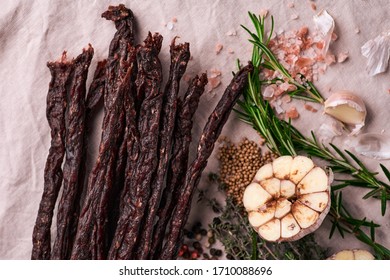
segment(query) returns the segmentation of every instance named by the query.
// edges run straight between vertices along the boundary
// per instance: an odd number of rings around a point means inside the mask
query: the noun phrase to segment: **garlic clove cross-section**
[[[244,206],[248,214],[248,218],[251,225],[264,240],[277,242],[297,240],[314,231],[319,227],[329,211],[330,205],[330,188],[329,177],[322,168],[315,166],[313,162],[310,158],[302,156],[283,156],[276,159],[271,163],[265,165],[259,169],[254,178],[252,183],[248,185],[244,192],[243,201]]]

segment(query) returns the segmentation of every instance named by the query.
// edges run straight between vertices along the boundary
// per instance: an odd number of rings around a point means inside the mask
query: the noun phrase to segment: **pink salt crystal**
[[[311,5],[311,9],[314,11],[318,10],[317,9],[316,5],[313,1],[309,1],[310,5]]]
[[[211,74],[210,77],[214,78],[220,76],[222,75],[220,74],[222,74],[220,70],[216,69],[212,69],[210,70]]]
[[[299,117],[299,114],[296,108],[297,107],[291,107],[291,108],[287,110],[286,115],[286,117],[291,119],[295,119]]]
[[[177,19],[178,18],[174,17],[170,20],[174,23],[177,23]]]
[[[318,110],[311,106],[312,105],[306,104],[305,103],[304,108],[307,110],[313,112],[317,112]]]
[[[332,41],[336,41],[338,39],[338,35],[334,32],[333,31],[331,38]]]
[[[271,85],[267,86],[264,90],[262,95],[265,100],[270,100],[274,96],[276,87],[275,85]]]
[[[229,36],[236,36],[237,34],[238,33],[234,30],[231,30],[227,32],[226,35]]]
[[[233,51],[230,47],[228,50],[229,55],[230,54],[234,54],[234,49]]]
[[[307,66],[310,66],[313,62],[313,60],[309,58],[305,57],[299,57],[297,61],[296,62],[296,66],[300,68]]]
[[[288,8],[294,8],[295,4],[294,6],[294,2],[289,2],[287,5]]]
[[[330,65],[336,62],[336,58],[335,55],[334,55],[330,53],[328,53],[325,57],[325,63],[328,65]]]
[[[216,88],[221,84],[221,81],[219,77],[209,77],[208,79],[209,91],[211,91]]]
[[[344,62],[349,56],[349,53],[347,52],[342,52],[338,54],[337,58],[337,62],[340,63]]]
[[[296,20],[300,17],[296,14],[292,14],[294,15],[291,15],[290,19],[292,20]]]
[[[280,83],[279,87],[282,91],[286,91],[290,88],[290,84],[286,82],[281,84]]]
[[[324,41],[322,40],[316,43],[316,47],[321,50],[323,49],[324,45]]]
[[[282,102],[286,103],[290,103],[291,101],[292,100],[290,95],[286,94],[284,96],[283,94],[282,101]]]
[[[215,48],[216,54],[218,54],[222,51],[223,47],[223,45],[219,43],[217,44],[216,44]]]
[[[355,33],[358,34],[360,33],[360,30],[357,26],[355,29]]]
[[[183,79],[185,82],[189,83],[191,79],[190,75],[188,74],[184,74]]]
[[[266,9],[261,9],[259,13],[260,17],[265,17],[263,18],[267,17],[269,11]]]

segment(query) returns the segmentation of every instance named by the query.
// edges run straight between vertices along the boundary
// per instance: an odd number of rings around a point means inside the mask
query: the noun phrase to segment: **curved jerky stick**
[[[177,105],[177,98],[181,79],[186,69],[190,56],[189,43],[175,45],[175,37],[170,45],[171,61],[169,76],[165,89],[163,101],[163,106],[161,114],[159,147],[158,156],[158,165],[156,174],[151,186],[152,192],[148,202],[148,206],[146,210],[144,224],[141,230],[143,235],[138,248],[136,259],[145,259],[148,257],[149,253],[154,224],[159,204],[167,170],[169,157],[172,145],[172,137],[175,121]]]
[[[125,187],[128,191],[125,193],[124,206],[118,222],[116,231],[109,254],[109,259],[129,259],[133,252],[134,245],[136,244],[143,215],[151,192],[150,187],[152,180],[152,176],[156,169],[157,165],[157,157],[160,114],[162,105],[162,99],[163,95],[160,89],[162,78],[162,72],[160,60],[158,58],[158,54],[161,48],[162,36],[156,33],[152,36],[150,32],[143,45],[139,50],[137,54],[138,75],[136,83],[137,87],[137,96],[144,96],[139,115],[138,126],[141,149],[136,167],[133,170],[131,177],[126,177]]]
[[[51,145],[46,163],[44,174],[44,189],[41,200],[36,221],[33,232],[33,240],[32,259],[50,259],[51,247],[51,240],[50,231],[54,208],[62,182],[63,176],[61,166],[63,161],[65,150],[65,122],[66,100],[67,93],[66,88],[74,65],[74,61],[66,61],[66,52],[64,52],[60,61],[52,62],[48,62],[47,66],[50,70],[51,76],[47,98],[47,105],[46,114],[49,125],[51,129]]]
[[[109,56],[107,61],[106,72],[104,96],[104,113],[102,133],[102,139],[100,145],[98,159],[89,177],[86,197],[81,212],[76,236],[71,257],[73,259],[101,259],[105,258],[107,244],[105,239],[107,220],[107,203],[112,187],[113,176],[115,167],[119,141],[124,131],[123,96],[129,85],[125,83],[130,81],[130,66],[131,62],[126,63],[132,56],[129,51],[129,47],[134,43],[134,18],[132,12],[123,5],[113,7],[112,5],[102,16],[109,20],[114,20],[117,31],[110,45]]]
[[[174,132],[172,155],[167,172],[166,186],[162,195],[158,212],[158,221],[153,233],[152,247],[151,248],[149,257],[153,259],[157,258],[161,251],[167,225],[172,215],[172,212],[176,203],[180,197],[180,193],[187,168],[189,148],[192,139],[191,134],[193,123],[193,117],[198,107],[199,101],[207,83],[207,76],[204,72],[200,77],[196,76],[191,82],[185,95],[183,103],[179,100],[178,105],[176,121]]]
[[[89,68],[94,52],[90,44],[75,60],[74,75],[70,83],[70,88],[69,99],[66,114],[66,125],[67,123],[65,144],[66,150],[66,157],[63,172],[63,177],[64,183],[62,196],[59,202],[57,217],[57,235],[54,244],[51,256],[52,259],[63,259],[67,258],[69,248],[70,226],[74,225],[73,221],[76,208],[76,204],[80,201],[76,201],[77,195],[82,187],[78,184],[79,180],[79,172],[82,165],[84,129],[85,129],[85,106],[86,82]]]
[[[214,110],[209,117],[199,141],[196,157],[187,170],[182,194],[174,210],[170,224],[170,228],[169,233],[161,254],[160,259],[169,259],[176,258],[178,249],[180,245],[182,236],[182,231],[187,221],[194,188],[199,184],[202,172],[206,166],[209,157],[213,150],[215,142],[218,138],[224,125],[226,122],[240,94],[246,85],[248,80],[248,74],[254,69],[251,63],[240,70],[234,77]]]

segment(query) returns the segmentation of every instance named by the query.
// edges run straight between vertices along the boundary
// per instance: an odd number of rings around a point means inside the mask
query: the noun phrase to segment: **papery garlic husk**
[[[390,135],[386,134],[368,133],[364,133],[366,134],[361,134],[351,139],[347,139],[346,146],[351,150],[361,155],[371,158],[379,160],[386,160],[390,159]]]
[[[383,33],[375,38],[368,41],[361,47],[361,51],[362,55],[368,59],[366,69],[369,75],[372,76],[386,71],[388,67],[388,64],[390,56],[390,31]]]
[[[322,11],[315,15],[313,17],[314,22],[317,30],[318,30],[324,41],[324,46],[322,50],[322,55],[325,57],[329,47],[334,29],[335,27],[335,23],[333,18],[329,14],[326,10],[322,10]]]
[[[325,113],[344,123],[352,128],[350,135],[356,135],[363,128],[365,124],[365,120],[367,113],[365,105],[363,101],[360,97],[349,91],[345,90],[341,90],[332,94],[324,103],[324,113]]]
[[[330,183],[329,178],[323,169],[315,165],[310,158],[303,156],[282,156],[261,167],[257,172],[252,183],[248,185],[244,192],[243,199],[243,204],[248,214],[248,219],[251,225],[264,240],[277,242],[288,241],[295,241],[316,230],[321,224],[330,209]]]
[[[328,260],[373,260],[375,259],[373,255],[369,252],[365,250],[358,249],[354,249],[352,250],[343,250],[335,254],[328,258]]]

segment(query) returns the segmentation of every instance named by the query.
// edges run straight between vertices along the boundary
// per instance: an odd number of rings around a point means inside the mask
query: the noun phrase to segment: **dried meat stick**
[[[162,190],[165,182],[165,178],[172,144],[172,138],[175,121],[177,105],[177,98],[180,85],[180,81],[186,69],[190,56],[189,43],[187,43],[176,45],[175,42],[176,38],[174,38],[170,46],[171,62],[169,76],[165,89],[162,108],[160,126],[160,133],[158,157],[158,164],[157,171],[151,186],[152,191],[150,196],[146,213],[141,231],[143,233],[142,237],[139,241],[138,250],[136,259],[146,259],[149,254],[152,234],[157,211],[161,197]]]
[[[71,259],[101,259],[105,258],[107,247],[106,241],[107,209],[108,200],[111,191],[119,143],[124,131],[123,96],[127,89],[130,78],[129,70],[131,62],[127,62],[131,56],[129,48],[134,42],[134,17],[131,11],[123,5],[111,6],[101,15],[107,19],[114,21],[117,30],[111,42],[106,66],[104,96],[104,114],[102,130],[102,134],[98,158],[88,179],[88,184],[86,196],[82,209],[79,220],[76,237],[71,255]]]
[[[65,152],[65,115],[66,107],[67,85],[74,65],[74,61],[67,61],[66,56],[66,52],[64,52],[60,61],[50,62],[47,65],[51,73],[51,79],[48,90],[46,115],[51,131],[51,144],[45,167],[44,176],[44,189],[41,200],[36,221],[33,232],[33,238],[32,259],[50,259],[51,249],[51,234],[50,230],[53,216],[53,212],[61,185],[63,176],[61,168]]]
[[[80,203],[76,199],[81,187],[79,184],[79,172],[82,165],[82,158],[84,153],[83,148],[84,133],[85,125],[85,106],[86,82],[89,68],[94,52],[93,48],[90,44],[75,60],[74,74],[70,83],[70,87],[69,98],[66,113],[66,137],[65,141],[66,157],[63,172],[63,193],[58,205],[57,222],[57,233],[51,256],[52,259],[67,259],[69,248],[70,227],[74,225],[73,221],[77,203]]]
[[[228,118],[240,94],[246,85],[248,80],[248,74],[254,69],[251,63],[240,70],[234,77],[221,98],[216,107],[209,117],[199,141],[197,151],[196,157],[187,170],[182,193],[173,212],[166,243],[163,248],[160,259],[171,259],[176,258],[178,249],[180,245],[182,236],[182,232],[188,218],[193,192],[200,180],[202,172],[206,166],[209,157],[213,151],[214,145],[220,134],[222,129]]]
[[[152,36],[150,33],[137,53],[137,60],[138,72],[136,84],[137,86],[137,96],[145,96],[139,112],[138,125],[138,129],[140,136],[140,142],[141,148],[138,159],[131,176],[126,178],[125,187],[128,190],[125,195],[122,212],[119,219],[116,232],[111,247],[109,254],[109,259],[128,259],[132,257],[133,250],[139,236],[139,232],[141,223],[151,190],[150,187],[157,164],[157,158],[159,125],[163,94],[160,90],[162,75],[161,63],[158,57],[162,42],[162,36],[156,33]]]
[[[88,147],[91,121],[94,116],[99,103],[100,103],[103,98],[104,93],[105,77],[105,72],[106,68],[107,60],[103,60],[98,62],[94,74],[92,81],[88,90],[85,102],[85,129],[83,143],[83,157],[81,161],[81,165],[78,184],[81,186],[78,190],[75,200],[76,201],[76,205],[74,213],[74,217],[71,227],[70,225],[69,242],[69,249],[68,253],[67,258],[69,258],[76,234],[77,229],[78,219],[81,210],[80,207],[82,194],[84,190],[86,175],[86,166],[88,154]]]
[[[189,147],[192,139],[191,134],[193,123],[193,117],[198,107],[199,101],[207,83],[207,76],[204,72],[200,77],[196,76],[191,82],[185,95],[183,102],[178,102],[177,116],[174,131],[174,136],[172,153],[167,172],[166,186],[163,192],[160,203],[158,213],[159,218],[153,232],[153,238],[149,258],[154,259],[160,254],[167,225],[172,214],[174,207],[180,196],[180,188],[183,184],[188,161]]]

